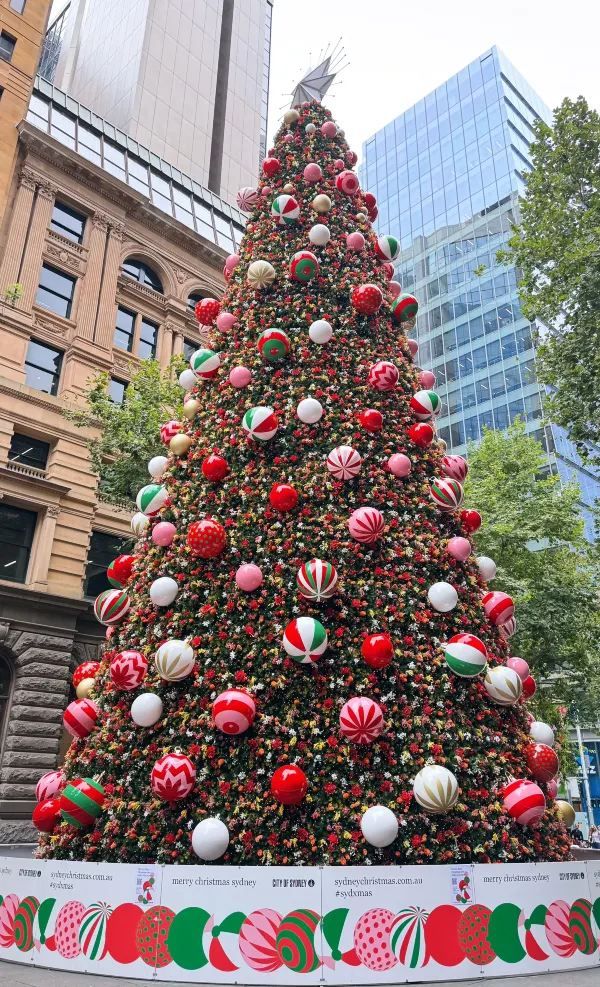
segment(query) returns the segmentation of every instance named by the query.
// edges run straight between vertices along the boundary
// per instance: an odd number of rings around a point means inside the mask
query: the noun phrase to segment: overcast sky
[[[582,93],[595,108],[600,108],[600,58],[597,50],[600,31],[600,2],[592,0],[411,0],[274,0],[273,17],[269,136],[275,132],[286,96],[328,43],[332,47],[341,36],[349,64],[325,101],[346,133],[352,147],[360,154],[362,141],[494,44],[501,48],[547,104],[554,108],[566,95],[574,97]]]

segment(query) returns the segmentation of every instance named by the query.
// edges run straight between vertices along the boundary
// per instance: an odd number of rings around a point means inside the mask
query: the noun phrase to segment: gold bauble
[[[318,213],[326,213],[332,208],[332,201],[329,196],[323,193],[319,193],[313,200],[311,205],[314,211]]]
[[[274,267],[267,261],[260,259],[250,263],[247,272],[247,279],[251,286],[255,288],[262,288],[272,283],[276,277],[276,272]]]
[[[437,442],[438,446],[442,451],[446,451],[447,447],[447,445],[446,441],[442,439],[438,439]]]
[[[92,689],[94,688],[95,679],[90,677],[91,678],[86,678],[81,681],[76,688],[76,694],[78,699],[88,698]]]
[[[183,413],[186,418],[190,420],[193,419],[200,409],[201,407],[201,402],[196,399],[190,399],[184,403],[183,409]]]
[[[294,191],[294,186],[293,184],[288,182],[283,187],[283,192],[290,194]]]
[[[297,122],[299,118],[299,114],[297,110],[293,109],[288,109],[285,113],[283,117],[283,121],[286,125],[290,125]]]
[[[356,220],[360,222],[368,220],[367,219],[367,215],[364,213],[360,212],[356,214]]]
[[[192,445],[192,441],[190,437],[183,433],[178,433],[169,441],[169,450],[176,455],[182,455],[186,453]]]
[[[557,814],[559,818],[568,829],[574,824],[576,816],[573,806],[568,801],[557,799],[554,804],[556,808]]]

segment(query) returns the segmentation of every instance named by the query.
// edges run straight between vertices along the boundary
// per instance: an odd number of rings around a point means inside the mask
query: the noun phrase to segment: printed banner
[[[127,865],[0,859],[0,959],[70,971],[187,983],[307,984],[387,984],[508,976],[591,967],[600,963],[600,864],[594,861],[560,864],[339,867],[327,868]]]

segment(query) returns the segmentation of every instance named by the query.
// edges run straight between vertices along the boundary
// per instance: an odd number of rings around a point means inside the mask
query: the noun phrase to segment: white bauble
[[[518,702],[522,694],[523,684],[517,672],[506,666],[501,665],[492,667],[488,667],[484,681],[485,688],[491,699],[499,705],[512,706]]]
[[[188,391],[198,383],[196,376],[190,368],[183,370],[178,379],[180,385],[184,391]]]
[[[361,830],[366,841],[375,847],[382,848],[390,845],[397,838],[399,825],[396,817],[392,810],[384,806],[376,805],[366,810],[361,819]]]
[[[299,114],[297,110],[293,108],[290,108],[284,113],[283,120],[286,125],[290,125],[293,123],[297,122],[299,118]]]
[[[445,813],[455,805],[458,799],[458,782],[453,773],[442,765],[427,765],[417,773],[413,785],[413,793],[416,800],[426,811],[434,814]]]
[[[496,575],[497,569],[495,562],[490,557],[480,556],[475,559],[479,568],[480,574],[484,581],[488,582],[494,579]]]
[[[163,703],[161,698],[157,695],[153,693],[142,693],[132,703],[130,712],[132,720],[137,726],[146,727],[153,726],[161,718],[163,711]]]
[[[308,123],[304,128],[306,133],[310,135],[315,133],[317,128],[315,124],[313,123]]]
[[[544,744],[550,747],[554,747],[555,743],[555,736],[553,728],[548,724],[542,721],[533,721],[530,725],[530,735],[533,741]]]
[[[164,473],[168,463],[167,457],[163,456],[155,456],[148,462],[148,471],[151,477],[157,481],[159,481]]]
[[[131,523],[131,527],[134,534],[140,538],[150,524],[150,518],[142,512],[137,512],[132,516]]]
[[[450,584],[446,582],[437,582],[430,587],[427,594],[430,605],[437,611],[444,613],[451,611],[456,605],[458,601],[458,594],[455,588]]]
[[[149,593],[152,603],[156,606],[167,606],[175,600],[178,592],[178,585],[176,581],[170,577],[160,577],[153,581],[150,587]]]
[[[227,849],[230,837],[227,826],[219,819],[215,817],[209,817],[204,819],[195,826],[192,832],[192,847],[196,855],[201,859],[207,861],[212,861],[221,857]]]
[[[314,424],[320,420],[323,414],[323,408],[318,400],[311,398],[305,398],[297,405],[297,413],[298,417],[303,423]]]
[[[323,224],[316,224],[309,230],[309,240],[315,245],[320,246],[324,246],[329,242],[331,234],[329,228]]]
[[[179,639],[169,639],[158,648],[154,661],[156,670],[162,679],[169,681],[179,681],[193,672],[195,661],[195,652],[187,641]]]
[[[331,325],[327,320],[319,319],[312,323],[309,329],[309,336],[312,342],[319,344],[325,344],[330,341],[333,335],[333,330]]]

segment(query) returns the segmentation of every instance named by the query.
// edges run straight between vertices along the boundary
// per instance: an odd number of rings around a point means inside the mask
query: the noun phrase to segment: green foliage
[[[23,286],[19,283],[13,283],[6,287],[3,293],[3,300],[14,307],[23,295]]]
[[[566,428],[583,456],[598,459],[598,453],[588,449],[584,443],[600,440],[600,114],[590,108],[582,96],[575,101],[566,98],[555,112],[551,128],[539,120],[536,124],[536,139],[532,147],[533,170],[527,177],[527,193],[521,204],[522,224],[510,241],[511,259],[522,271],[520,289],[524,312],[531,319],[538,317],[550,328],[540,342],[538,369],[540,379],[553,389],[548,401],[550,417]]]
[[[512,595],[516,602],[518,629],[511,641],[513,652],[528,660],[538,680],[545,678],[552,702],[565,702],[573,713],[582,705],[581,687],[600,666],[599,638],[600,620],[597,601],[598,549],[586,542],[578,507],[578,489],[575,484],[561,485],[560,478],[545,471],[547,460],[541,444],[526,434],[523,424],[517,422],[506,432],[487,431],[480,445],[469,452],[469,474],[466,486],[467,500],[482,513],[485,522],[475,537],[477,554],[492,556],[499,568],[495,584]],[[587,715],[591,715],[590,703],[586,701]],[[595,696],[600,700],[600,687]]]
[[[65,415],[78,426],[94,429],[88,444],[93,471],[99,476],[99,491],[103,498],[112,502],[133,501],[140,487],[150,481],[147,469],[148,459],[165,452],[159,434],[160,426],[167,420],[182,417],[183,392],[177,381],[177,375],[184,367],[183,358],[175,358],[166,370],[162,370],[157,360],[143,360],[132,378],[121,406],[110,401],[108,388],[110,381],[109,373],[100,373],[92,381],[87,396],[86,410],[70,409]]]

